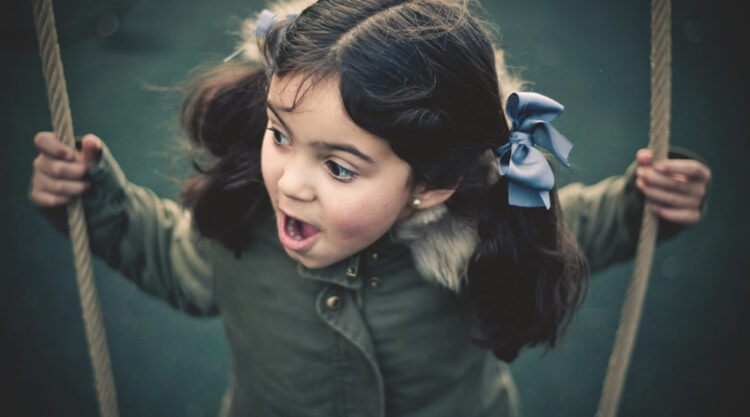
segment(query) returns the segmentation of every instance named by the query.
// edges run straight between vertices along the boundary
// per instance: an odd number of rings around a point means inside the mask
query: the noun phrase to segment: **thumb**
[[[97,166],[102,154],[103,143],[96,135],[88,134],[81,139],[81,147],[80,154],[82,155],[83,161],[86,165],[88,170],[91,170]]]
[[[637,162],[638,161],[639,165],[649,165],[651,162],[653,158],[653,153],[650,149],[646,148],[642,148],[637,152],[636,157]]]

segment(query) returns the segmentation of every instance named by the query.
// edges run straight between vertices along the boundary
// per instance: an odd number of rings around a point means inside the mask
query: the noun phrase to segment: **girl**
[[[623,177],[613,177],[589,188],[576,183],[557,192],[548,160],[533,144],[543,146],[564,164],[571,145],[548,123],[563,109],[551,99],[532,93],[507,94],[513,87],[483,25],[466,6],[447,0],[339,0],[317,2],[297,14],[261,12],[256,27],[264,65],[231,62],[220,66],[192,85],[181,116],[194,144],[210,158],[194,158],[196,173],[181,190],[181,205],[128,182],[106,146],[92,134],[82,138],[80,154],[66,148],[51,133],[38,133],[30,198],[64,232],[63,204],[83,192],[92,250],[145,290],[192,314],[221,315],[233,354],[233,370],[221,415],[428,416],[516,416],[515,390],[506,365],[525,346],[554,344],[581,298],[589,272],[633,255],[645,195],[655,204],[662,219],[661,240],[698,221],[710,171],[698,161],[667,160],[664,171],[655,170],[645,150]]]

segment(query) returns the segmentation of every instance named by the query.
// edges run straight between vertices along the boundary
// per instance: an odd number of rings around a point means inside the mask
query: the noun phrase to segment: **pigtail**
[[[234,251],[236,256],[248,245],[253,227],[269,209],[270,205],[262,179],[260,164],[260,151],[267,120],[265,105],[267,79],[265,70],[262,66],[234,63],[230,62],[216,67],[188,85],[187,92],[181,111],[181,125],[188,134],[193,148],[190,155],[195,172],[184,184],[178,196],[183,205],[192,209],[194,220],[199,231],[205,236],[217,238]]]
[[[571,317],[583,298],[589,273],[588,263],[574,236],[564,223],[556,189],[550,190],[551,206],[549,210],[543,207],[517,207],[508,205],[508,180],[502,177],[483,193],[484,199],[475,199],[479,242],[468,268],[467,279],[462,290],[472,322],[479,331],[475,341],[478,345],[491,349],[497,358],[509,362],[514,360],[522,347],[543,343],[552,348],[569,323]]]

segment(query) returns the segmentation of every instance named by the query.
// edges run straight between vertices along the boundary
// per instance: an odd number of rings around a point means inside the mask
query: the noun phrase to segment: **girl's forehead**
[[[346,144],[354,147],[374,161],[380,161],[396,158],[387,141],[363,129],[351,119],[345,109],[341,96],[337,77],[330,77],[314,83],[305,76],[291,76],[279,77],[273,76],[270,84],[267,103],[272,112],[287,129],[298,144],[317,144],[321,143]]]
[[[272,76],[268,93],[268,100],[275,109],[286,112],[301,112],[310,111],[324,103],[328,111],[333,110],[338,107],[342,110],[342,114],[346,116],[340,94],[338,77],[330,76],[321,80],[314,80],[304,74],[289,74],[282,77]]]

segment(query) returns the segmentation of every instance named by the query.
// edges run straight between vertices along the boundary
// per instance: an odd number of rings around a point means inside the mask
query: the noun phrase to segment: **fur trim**
[[[478,243],[478,237],[475,224],[468,220],[451,215],[443,203],[431,208],[417,211],[408,219],[400,223],[395,230],[396,239],[404,242],[410,247],[417,270],[427,279],[458,293],[466,276],[469,262]]]
[[[479,242],[476,222],[466,218],[452,215],[443,203],[427,209],[417,210],[411,217],[395,226],[394,231],[395,239],[404,242],[410,247],[417,270],[427,279],[458,293],[463,282],[466,278],[470,261]],[[486,172],[488,184],[493,184],[501,179],[497,159],[491,149],[483,155],[481,164]]]

